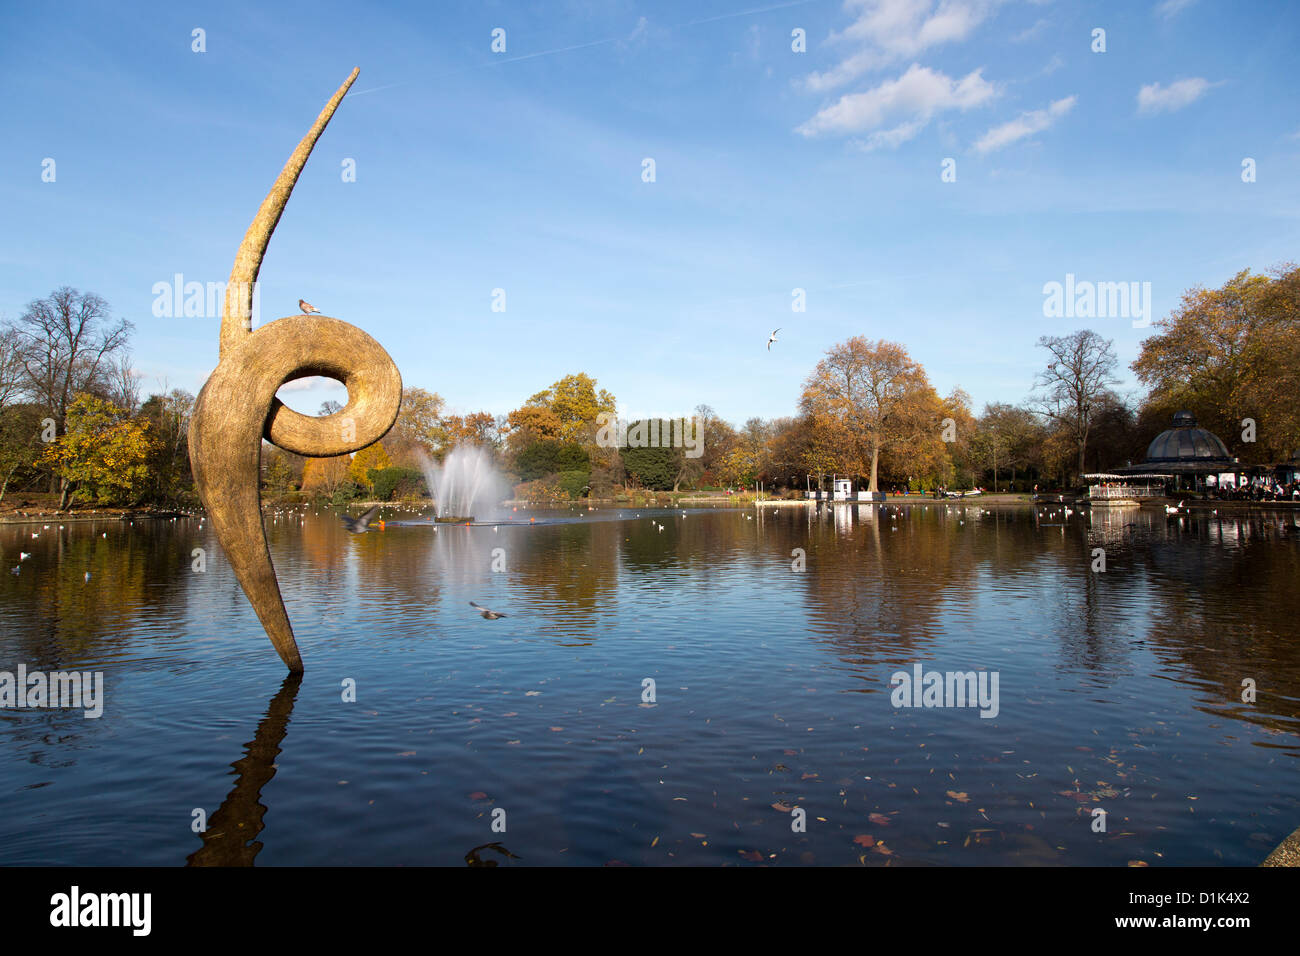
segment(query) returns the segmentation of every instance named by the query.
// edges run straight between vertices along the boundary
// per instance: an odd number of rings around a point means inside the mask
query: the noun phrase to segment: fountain
[[[440,466],[422,455],[421,467],[435,503],[436,521],[463,523],[479,517],[492,517],[510,492],[507,482],[492,464],[492,456],[486,449],[472,445],[459,445],[447,454]]]

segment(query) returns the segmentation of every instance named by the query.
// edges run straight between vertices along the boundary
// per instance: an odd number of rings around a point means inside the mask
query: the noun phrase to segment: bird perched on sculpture
[[[302,299],[297,302],[302,313],[307,314],[319,314],[319,310],[309,303]]]

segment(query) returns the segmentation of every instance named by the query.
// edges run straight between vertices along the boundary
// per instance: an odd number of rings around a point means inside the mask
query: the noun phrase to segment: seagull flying
[[[491,620],[506,617],[506,614],[488,609],[481,606],[470,600],[469,605],[476,608],[482,617]]]
[[[341,519],[347,530],[355,534],[364,534],[368,529],[369,523],[376,517],[380,510],[380,506],[376,505],[370,509],[358,518],[352,518],[346,515],[342,515]]]
[[[767,350],[771,351],[770,350],[771,344],[777,341],[777,333],[782,329],[777,327],[771,334],[767,343]]]
[[[301,298],[298,302],[300,309],[304,314],[319,314],[319,310]]]

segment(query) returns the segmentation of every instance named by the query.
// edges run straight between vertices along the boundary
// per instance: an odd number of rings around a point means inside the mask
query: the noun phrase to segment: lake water
[[[354,538],[327,512],[268,516],[271,549],[307,673],[290,681],[206,528],[197,518],[0,526],[0,669],[103,671],[103,717],[67,710],[0,709],[0,864],[165,865],[196,863],[442,865],[668,864],[971,865],[1255,865],[1300,822],[1300,513],[1173,517],[1147,510],[1090,516],[950,504],[917,508],[541,511],[536,526],[436,528],[416,514]],[[894,707],[891,674],[996,671],[997,716],[969,707]],[[467,603],[472,600],[509,616],[485,621]],[[206,549],[205,571],[193,570],[193,548]],[[1094,832],[1094,808],[1105,810],[1106,833]],[[193,832],[194,810],[205,812],[207,833]],[[1242,702],[1245,679],[1256,682],[1257,700]]]

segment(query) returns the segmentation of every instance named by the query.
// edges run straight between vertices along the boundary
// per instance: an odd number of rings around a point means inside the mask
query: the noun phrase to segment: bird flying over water
[[[468,603],[477,610],[483,618],[491,620],[505,617],[509,615],[503,613],[490,610],[479,605],[472,601]]]
[[[364,534],[368,529],[368,525],[378,514],[381,506],[377,505],[371,508],[358,518],[353,518],[346,515],[341,515],[341,520],[349,532],[356,534]]]
[[[319,314],[319,310],[301,298],[298,302],[301,311],[306,314]]]
[[[770,350],[771,344],[777,341],[777,333],[782,329],[777,327],[770,335],[769,339],[767,343],[767,350],[771,351]]]

